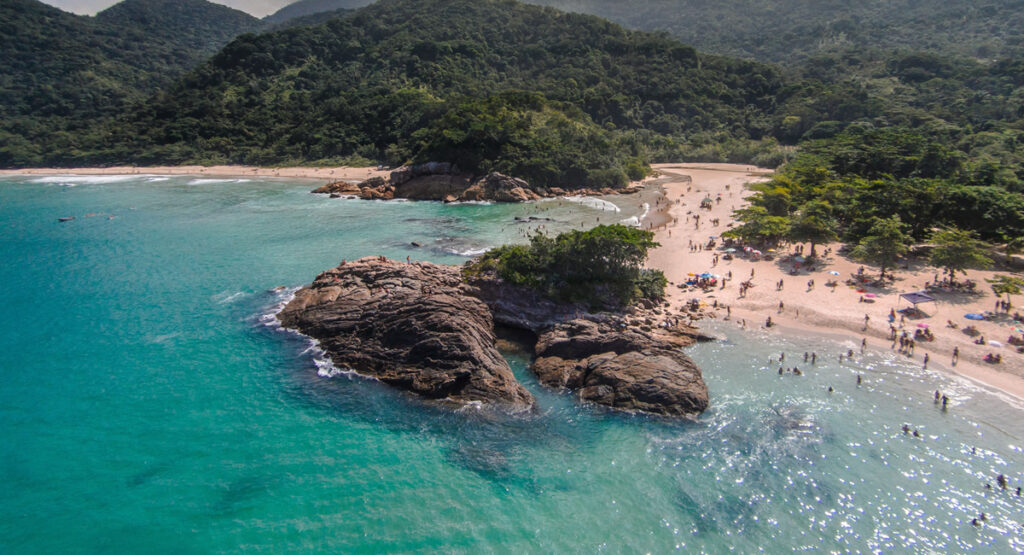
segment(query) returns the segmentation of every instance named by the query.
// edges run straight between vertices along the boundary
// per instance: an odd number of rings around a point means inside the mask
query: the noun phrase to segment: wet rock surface
[[[495,322],[534,337],[532,369],[546,387],[572,391],[582,400],[617,410],[677,417],[697,414],[708,407],[708,392],[699,369],[681,349],[705,338],[694,328],[652,312],[632,309],[622,313],[588,313],[582,306],[556,303],[531,290],[490,278],[463,278],[460,268],[423,263],[403,263],[376,257],[345,263],[318,276],[311,286],[301,289],[278,316],[283,325],[317,339],[336,365],[427,398],[457,405],[476,404],[520,411],[534,407],[534,397],[520,385],[496,347]],[[635,321],[651,322],[638,327]]]
[[[545,386],[575,391],[580,399],[618,410],[673,416],[693,415],[706,409],[709,401],[707,388],[696,364],[680,349],[696,341],[697,335],[683,328],[660,328],[647,332],[624,328],[613,322],[601,322],[580,318],[554,326],[540,335],[535,348],[536,358],[531,368]]]
[[[346,263],[320,274],[312,284],[300,290],[278,316],[283,325],[318,340],[336,366],[368,376],[426,398],[461,405],[476,403],[516,411],[530,409],[535,404],[532,395],[519,384],[505,360],[496,349],[492,318],[486,305],[465,292],[458,268],[424,263],[407,264],[378,258],[366,258]]]

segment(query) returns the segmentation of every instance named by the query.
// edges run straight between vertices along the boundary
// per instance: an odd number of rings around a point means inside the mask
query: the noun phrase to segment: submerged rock
[[[380,258],[365,258],[340,265],[319,275],[311,285],[300,290],[278,316],[283,325],[318,340],[336,366],[348,369],[426,398],[462,405],[476,403],[518,411],[533,408],[534,398],[516,380],[508,364],[497,350],[491,314],[484,303],[466,293],[458,268],[424,263],[401,263]]]

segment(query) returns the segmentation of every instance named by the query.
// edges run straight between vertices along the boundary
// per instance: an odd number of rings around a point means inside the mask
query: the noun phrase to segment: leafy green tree
[[[789,234],[791,225],[788,217],[771,215],[766,208],[759,206],[753,206],[735,211],[734,216],[744,223],[722,234],[723,236],[738,238],[747,243],[767,247],[776,245]]]
[[[1024,236],[1017,236],[1007,240],[1004,249],[1007,263],[1011,262],[1013,256],[1024,251]]]
[[[978,240],[973,232],[954,228],[948,228],[935,231],[930,238],[934,246],[930,256],[930,261],[934,266],[942,268],[948,274],[950,283],[953,282],[956,272],[965,273],[966,268],[986,268],[993,262],[986,254],[987,246],[984,242]]]
[[[653,239],[653,233],[621,225],[597,226],[587,231],[571,231],[552,238],[539,233],[533,236],[529,245],[510,245],[492,249],[467,268],[469,273],[493,271],[505,281],[539,290],[550,297],[571,302],[582,302],[598,307],[607,305],[618,306],[628,305],[639,297],[662,299],[667,281],[660,271],[642,269],[648,250],[659,245]]]
[[[986,281],[990,284],[993,291],[998,297],[1005,295],[1008,303],[1011,301],[1011,295],[1017,295],[1021,293],[1021,288],[1024,287],[1024,279],[1018,277],[1005,275],[998,275],[991,279],[986,278]]]
[[[790,240],[798,242],[807,242],[811,243],[810,257],[816,256],[815,247],[817,243],[825,243],[836,240],[839,235],[835,232],[837,225],[832,215],[831,207],[827,202],[817,200],[804,203],[793,218],[789,234]]]
[[[852,253],[853,258],[875,265],[880,266],[880,278],[884,279],[886,269],[894,266],[902,256],[907,253],[912,242],[912,238],[905,230],[905,226],[897,215],[887,218],[875,218],[867,234],[859,243]]]

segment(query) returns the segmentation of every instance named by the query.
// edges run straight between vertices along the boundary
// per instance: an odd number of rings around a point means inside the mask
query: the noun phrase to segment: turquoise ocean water
[[[908,551],[1012,553],[1024,551],[1024,499],[995,488],[995,475],[1006,473],[1013,487],[1024,484],[1024,411],[996,395],[880,353],[840,366],[834,356],[854,343],[742,333],[722,323],[711,329],[727,340],[690,349],[709,385],[713,407],[695,422],[673,422],[605,413],[538,387],[521,357],[509,356],[517,375],[539,399],[541,411],[527,419],[433,409],[372,381],[329,372],[305,339],[276,329],[269,316],[287,295],[275,286],[298,287],[341,260],[376,254],[454,264],[487,247],[518,238],[527,224],[559,229],[634,215],[559,201],[517,206],[335,200],[308,194],[310,182],[144,177],[112,178],[6,178],[0,182],[0,440],[0,551],[7,553],[85,552],[200,553],[247,550],[273,552],[651,552]],[[767,360],[781,352],[817,351],[821,362],[803,377],[779,376]],[[944,413],[930,399],[937,387],[955,400]],[[921,431],[922,439],[902,434],[903,423]],[[989,519],[978,528],[968,522],[984,511]],[[516,216],[546,218],[530,224],[516,223]]]

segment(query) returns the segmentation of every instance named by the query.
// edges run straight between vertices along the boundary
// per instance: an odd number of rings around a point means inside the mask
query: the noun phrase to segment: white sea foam
[[[624,225],[636,227],[640,226],[643,219],[647,217],[650,209],[649,203],[643,203],[643,211],[641,215],[621,220],[620,222]]]
[[[154,177],[147,179],[147,182],[160,182],[167,181],[171,178],[169,177]]]
[[[591,208],[604,211],[621,212],[621,208],[617,205],[607,200],[589,196],[567,196],[565,197],[561,197],[561,199],[579,204]]]
[[[196,178],[198,179],[193,179],[186,184],[191,185],[206,185],[210,184],[233,183],[242,183],[251,182],[251,179],[238,179],[216,178]]]
[[[236,292],[232,293],[226,291],[213,296],[213,300],[214,300],[219,304],[225,304],[230,303],[243,297],[247,296],[250,293],[244,292]]]
[[[286,288],[275,291],[278,302],[271,306],[267,312],[259,315],[258,320],[262,325],[280,332],[286,333],[300,337],[306,342],[306,347],[301,354],[310,356],[319,376],[329,378],[341,375],[357,376],[369,379],[373,378],[361,375],[351,370],[339,368],[332,362],[326,352],[320,345],[319,341],[292,329],[284,328],[277,316],[295,296],[300,287]]]
[[[68,176],[48,176],[37,178],[30,181],[33,183],[50,184],[54,184],[70,186],[81,184],[103,184],[129,181],[143,176],[137,175],[110,175],[88,176]]]
[[[491,249],[491,247],[485,247],[481,248],[471,248],[462,250],[452,249],[446,249],[446,252],[457,255],[462,256],[469,257],[473,257],[481,255],[485,253]]]

